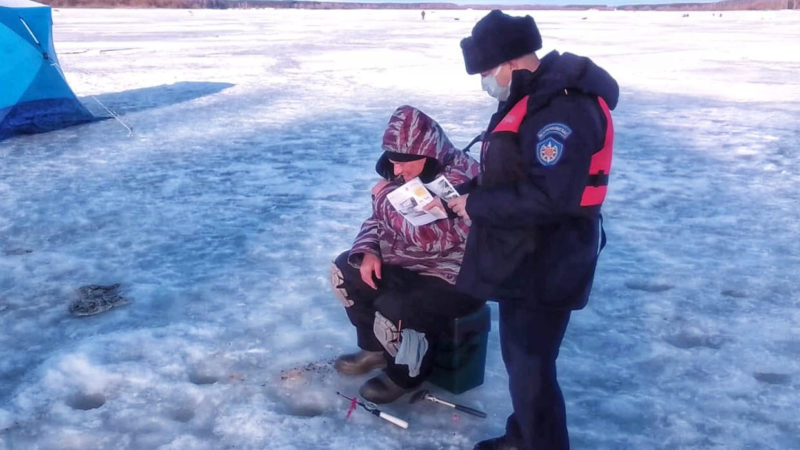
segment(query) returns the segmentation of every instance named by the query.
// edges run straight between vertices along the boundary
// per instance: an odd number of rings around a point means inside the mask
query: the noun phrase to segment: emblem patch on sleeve
[[[556,164],[560,158],[563,152],[563,144],[549,137],[537,143],[537,148],[536,155],[539,162],[545,166],[551,166]]]
[[[537,134],[539,141],[536,147],[536,156],[538,161],[544,166],[553,166],[559,161],[564,151],[564,141],[572,132],[569,126],[561,123],[552,123],[543,127]]]

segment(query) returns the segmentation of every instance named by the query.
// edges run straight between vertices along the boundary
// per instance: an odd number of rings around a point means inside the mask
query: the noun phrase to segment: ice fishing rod
[[[420,390],[411,397],[409,402],[414,403],[423,399],[449,407],[478,417],[485,418],[487,417],[486,413],[477,409],[443,400],[433,395],[427,390]]]
[[[348,412],[348,418],[353,409],[355,409],[355,405],[359,405],[365,410],[376,416],[404,429],[408,429],[408,422],[384,412],[380,411],[374,403],[370,402],[362,402],[355,398],[348,397],[337,391],[338,395],[346,399],[351,401],[351,408]]]

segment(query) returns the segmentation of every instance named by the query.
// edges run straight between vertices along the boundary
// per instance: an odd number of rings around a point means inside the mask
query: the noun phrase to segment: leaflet
[[[423,208],[434,200],[432,193],[446,201],[460,195],[444,176],[440,176],[430,183],[425,184],[417,177],[407,182],[387,195],[389,201],[401,215],[405,217],[410,223],[416,226],[421,226],[438,220],[447,218],[447,214],[439,208],[433,208],[427,211]]]

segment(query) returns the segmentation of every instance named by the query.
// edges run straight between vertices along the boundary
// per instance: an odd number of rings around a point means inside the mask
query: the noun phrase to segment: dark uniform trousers
[[[556,360],[570,317],[570,311],[554,311],[528,308],[524,300],[499,301],[499,330],[502,354],[509,377],[509,386],[514,412],[507,420],[506,435],[521,448],[529,450],[563,450],[569,448],[564,399],[556,377]]]
[[[415,387],[422,383],[433,369],[432,361],[440,335],[448,330],[453,319],[474,312],[486,302],[455,290],[454,286],[439,278],[421,275],[398,266],[382,264],[382,279],[376,281],[379,289],[376,290],[365,284],[361,278],[360,271],[351,266],[347,261],[350,252],[344,252],[338,256],[334,262],[341,272],[343,278],[342,287],[346,292],[346,297],[355,303],[345,309],[349,320],[356,328],[358,346],[363,350],[374,351],[383,351],[387,362],[386,373],[397,385],[407,388]],[[373,327],[376,310],[395,325],[424,333],[429,345],[428,351],[423,357],[419,376],[409,377],[408,366],[395,364],[394,359],[382,346],[374,334]]]

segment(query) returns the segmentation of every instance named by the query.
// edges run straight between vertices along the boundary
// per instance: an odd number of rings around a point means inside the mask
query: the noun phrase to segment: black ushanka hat
[[[493,10],[475,24],[470,37],[463,38],[461,45],[467,73],[472,75],[489,70],[503,63],[533,52],[542,48],[542,40],[538,29],[532,17],[528,15],[521,17],[508,15],[499,10]]]

